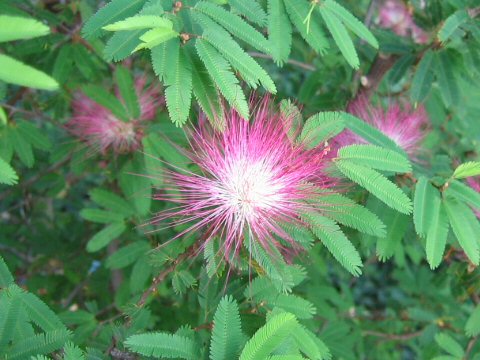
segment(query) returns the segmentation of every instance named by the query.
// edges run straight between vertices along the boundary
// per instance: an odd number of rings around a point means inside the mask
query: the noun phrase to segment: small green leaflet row
[[[357,53],[347,29],[377,49],[378,43],[370,31],[347,10],[332,0],[325,1],[312,13],[308,0],[269,0],[266,14],[256,0],[242,1],[232,1],[227,4],[230,10],[213,2],[199,1],[192,7],[178,9],[162,2],[141,0],[112,0],[85,23],[83,34],[87,39],[98,37],[113,32],[104,49],[105,59],[119,61],[138,51],[145,49],[151,50],[152,63],[156,73],[166,86],[166,100],[170,117],[177,126],[185,125],[190,112],[192,97],[196,99],[211,122],[221,127],[222,110],[220,96],[244,118],[249,119],[248,101],[240,85],[241,79],[253,90],[260,86],[270,93],[276,94],[276,87],[270,76],[238,42],[242,42],[252,48],[272,57],[277,64],[284,64],[288,59],[292,45],[292,24],[314,51],[323,55],[328,47],[328,41],[320,24],[322,19],[337,45],[351,66],[357,69],[360,65]],[[268,27],[268,38],[237,14],[241,14],[253,23]]]

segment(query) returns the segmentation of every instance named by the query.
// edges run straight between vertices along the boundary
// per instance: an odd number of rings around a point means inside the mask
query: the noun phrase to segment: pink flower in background
[[[391,139],[409,155],[413,158],[416,159],[420,149],[420,143],[424,138],[429,124],[428,117],[424,108],[420,105],[417,109],[413,109],[407,104],[403,108],[397,104],[392,104],[385,110],[381,107],[375,107],[371,105],[367,97],[361,97],[349,104],[347,111],[375,127]],[[354,144],[365,143],[365,140],[348,130],[346,130],[334,139],[339,146],[344,146]]]
[[[474,177],[468,177],[466,180],[467,184],[474,190],[479,193],[480,193],[480,177],[478,176]],[[474,211],[477,217],[480,219],[480,209],[474,209]]]
[[[223,133],[214,130],[202,121],[191,138],[192,150],[188,157],[201,170],[201,174],[184,171],[171,172],[168,176],[174,192],[170,194],[158,194],[155,199],[166,200],[179,204],[175,209],[161,213],[153,220],[154,224],[173,217],[180,218],[175,224],[190,224],[176,239],[188,233],[202,230],[205,237],[203,245],[217,237],[221,240],[223,258],[228,259],[240,252],[244,241],[254,242],[270,252],[273,247],[281,251],[286,250],[275,237],[281,238],[293,248],[297,244],[282,228],[281,224],[301,225],[300,213],[313,207],[305,201],[318,196],[319,189],[325,190],[332,186],[333,181],[326,176],[324,169],[328,162],[328,151],[323,148],[306,149],[304,145],[292,143],[288,136],[289,125],[292,120],[272,111],[268,97],[258,103],[252,104],[253,114],[250,122],[245,120],[234,111],[225,114],[226,126]]]
[[[413,19],[413,16],[404,2],[400,0],[387,0],[380,6],[379,17],[380,26],[390,29],[399,36],[405,36],[403,37],[411,36],[416,43],[423,44],[429,42],[429,36],[425,31],[416,25]]]
[[[72,117],[66,125],[70,132],[84,141],[92,148],[103,153],[110,149],[117,154],[126,153],[137,149],[140,145],[143,134],[143,123],[154,118],[156,111],[159,106],[163,106],[164,101],[160,94],[158,87],[152,86],[145,88],[146,79],[138,77],[135,81],[135,87],[140,107],[140,114],[138,118],[125,121],[118,118],[108,109],[93,100],[82,93],[78,93],[72,103],[73,113]],[[116,95],[123,101],[118,94]]]

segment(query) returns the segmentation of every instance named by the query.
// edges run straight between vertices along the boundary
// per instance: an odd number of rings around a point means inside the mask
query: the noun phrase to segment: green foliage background
[[[480,209],[480,194],[465,185],[465,178],[480,175],[480,60],[479,0],[407,1],[417,23],[432,35],[429,43],[420,45],[377,26],[374,20],[383,1],[223,0],[173,2],[169,0],[57,1],[1,0],[0,9],[0,359],[119,359],[152,358],[271,360],[327,359],[480,359],[480,286],[479,273],[480,225],[471,208]],[[238,262],[238,270],[230,271],[217,254],[221,239],[210,242],[197,258],[199,233],[159,246],[183,230],[179,227],[156,231],[148,220],[171,205],[151,198],[163,185],[164,162],[188,167],[188,161],[178,148],[189,145],[184,128],[194,126],[202,109],[214,126],[221,129],[225,120],[214,117],[226,103],[248,118],[248,99],[252,92],[274,94],[281,110],[296,113],[300,128],[298,140],[317,147],[347,127],[371,144],[343,147],[334,162],[336,174],[356,184],[346,194],[327,197],[324,202],[337,211],[304,214],[305,229],[285,228],[307,251],[288,264],[274,260],[260,249],[247,249],[254,259],[248,264],[248,254]],[[127,120],[138,111],[138,101],[131,85],[135,75],[163,85],[166,102],[146,129],[141,150],[121,155],[95,153],[68,134],[65,125],[72,113],[71,101],[79,90]],[[408,100],[413,106],[424,105],[432,122],[421,161],[410,161],[392,140],[357,118],[344,112],[347,102],[364,92],[385,105],[392,99]],[[122,103],[111,95],[116,87],[126,101]]]

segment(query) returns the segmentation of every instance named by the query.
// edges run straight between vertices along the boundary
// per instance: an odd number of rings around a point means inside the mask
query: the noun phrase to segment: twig
[[[171,265],[167,268],[159,273],[156,277],[154,277],[151,285],[142,295],[139,301],[137,302],[136,307],[141,308],[143,307],[151,294],[155,292],[157,288],[161,283],[170,273],[174,271],[177,266],[185,259],[190,256],[194,252],[196,248],[196,244],[191,245],[185,252],[175,259]]]
[[[314,66],[306,63],[291,59],[290,58],[287,62],[287,63],[301,68],[310,71],[315,71],[316,69]],[[248,52],[249,55],[253,57],[267,59],[273,60],[273,57],[270,55],[257,52]]]
[[[473,349],[478,339],[478,336],[476,336],[471,339],[470,340],[467,346],[464,357],[465,360],[468,360],[471,352]]]
[[[423,330],[418,331],[410,333],[400,334],[389,334],[375,331],[371,331],[367,330],[362,332],[362,335],[367,336],[371,336],[383,338],[387,340],[396,341],[405,341],[422,335],[423,334]]]

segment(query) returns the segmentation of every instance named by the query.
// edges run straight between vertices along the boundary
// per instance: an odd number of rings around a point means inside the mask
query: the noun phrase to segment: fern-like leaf
[[[480,234],[480,226],[475,216],[470,208],[465,204],[452,199],[446,198],[443,203],[445,207],[450,223],[460,245],[471,262],[476,265],[479,265],[480,260],[479,251],[478,234]]]
[[[331,355],[329,350],[327,346],[314,334],[303,326],[299,324],[293,334],[294,339],[300,350],[312,360],[330,359]]]
[[[429,204],[431,216],[430,224],[426,233],[426,246],[425,244],[427,260],[431,268],[434,269],[438,267],[442,260],[446,244],[449,227],[448,218],[443,204],[438,195],[433,202]]]
[[[295,330],[298,323],[294,315],[289,313],[281,313],[271,317],[264,326],[260,328],[246,344],[240,356],[239,360],[265,360],[277,346],[278,346]]]
[[[316,205],[323,214],[341,224],[355,229],[363,233],[379,237],[383,237],[386,235],[385,226],[378,216],[363,206],[356,203],[352,200],[340,194],[330,194],[319,196],[316,200]]]
[[[287,61],[290,54],[292,43],[292,30],[290,22],[287,16],[283,1],[284,0],[268,0],[268,29],[269,39],[268,37],[270,51],[274,61],[279,65],[281,65]]]
[[[244,21],[243,19],[219,6],[205,1],[200,1],[194,8],[209,16],[219,24],[225,28],[230,33],[239,39],[244,41],[248,44],[260,51],[267,53],[269,53],[269,45],[267,39],[253,27]]]
[[[374,145],[358,144],[342,147],[338,152],[339,158],[353,161],[357,164],[366,166],[377,170],[401,173],[407,173],[412,171],[411,163],[406,157],[397,152]]]
[[[74,344],[70,342],[67,342],[64,347],[64,359],[62,360],[85,360],[85,356],[81,349]]]
[[[245,16],[249,20],[257,24],[262,27],[266,25],[267,21],[267,16],[265,12],[259,3],[255,0],[229,0],[230,6],[237,12]]]
[[[353,32],[359,37],[364,40],[372,46],[378,50],[379,45],[377,40],[366,26],[347,10],[335,1],[331,0],[326,0],[322,6],[326,7],[330,10]]]
[[[145,0],[113,0],[103,7],[95,14],[87,20],[82,30],[82,35],[88,38],[92,38],[100,36],[102,27],[117,21],[134,15],[139,12],[145,3]]]
[[[189,360],[198,360],[199,358],[197,344],[192,339],[182,336],[159,332],[155,333],[148,333],[130,336],[125,342],[126,347],[132,351],[145,356],[150,356],[160,358],[179,358]]]
[[[309,27],[307,30],[307,25],[303,22],[308,15],[310,10],[310,5],[307,1],[301,0],[283,0],[285,5],[286,10],[291,21],[304,39],[317,53],[324,54],[328,48],[329,44],[324,32],[317,18],[313,17],[309,23]]]
[[[205,40],[200,39],[196,41],[196,49],[200,58],[205,65],[208,72],[216,84],[222,94],[228,102],[243,118],[248,119],[249,117],[249,108],[244,95],[236,77],[232,72],[229,64],[221,54]]]
[[[480,193],[477,192],[470,187],[460,182],[456,181],[451,181],[446,191],[445,190],[445,195],[466,203],[475,208],[480,210]]]
[[[225,360],[234,359],[238,357],[240,350],[242,334],[240,317],[237,302],[231,297],[226,295],[220,302],[214,317],[214,323],[210,348],[210,360]]]
[[[347,29],[343,23],[330,8],[324,6],[320,6],[320,12],[325,23],[335,42],[339,48],[341,52],[349,64],[355,69],[359,69],[360,62],[352,40],[349,35]]]
[[[178,38],[173,40],[169,40],[176,44],[172,52],[167,58],[166,66],[170,74],[165,80],[165,84],[167,87],[165,91],[166,101],[170,117],[176,126],[181,126],[187,121],[191,106],[192,86],[192,73],[190,61],[185,55],[184,51],[180,47]]]
[[[5,288],[9,286],[14,283],[14,281],[13,277],[6,264],[3,258],[0,255],[0,289]]]
[[[309,301],[295,295],[289,294],[280,294],[272,301],[271,305],[282,309],[295,315],[299,319],[311,319],[316,313],[316,309],[314,305]]]
[[[8,359],[21,360],[28,358],[33,355],[40,354],[46,354],[54,351],[60,349],[71,336],[70,332],[65,329],[59,329],[34,335],[30,337],[24,338],[14,343],[8,351]]]
[[[243,50],[237,42],[233,40],[227,31],[206,16],[200,13],[194,13],[194,17],[202,26],[204,30],[203,37],[205,39],[215,47],[229,61],[233,68],[237,69],[245,80],[251,87],[256,88],[259,83],[268,91],[272,93],[276,93],[276,88],[273,81],[265,70],[249,55]]]
[[[13,185],[17,183],[18,181],[18,176],[13,168],[4,160],[0,157],[0,183],[2,183],[8,185]]]
[[[345,160],[339,160],[334,163],[344,175],[366,189],[373,195],[390,207],[405,214],[410,214],[412,211],[412,205],[411,201],[406,194],[393,183],[380,173],[372,169],[365,166],[359,165],[351,161]]]
[[[437,190],[431,185],[426,177],[422,176],[418,180],[415,189],[413,218],[416,231],[420,236],[424,236],[430,227],[434,216],[431,212],[434,208],[434,203],[441,201]]]
[[[340,133],[344,128],[344,125],[343,119],[340,112],[321,112],[307,119],[298,140],[299,141],[309,148],[313,148],[320,144],[323,144],[324,142]]]
[[[67,330],[63,324],[53,311],[43,302],[37,297],[31,293],[24,293],[20,298],[21,303],[26,310],[29,316],[30,320],[39,326],[42,330],[47,331],[51,331],[61,329]]]
[[[322,242],[329,251],[342,266],[355,276],[359,276],[361,273],[362,262],[359,254],[353,245],[341,230],[339,226],[332,220],[319,214],[310,212],[303,215],[302,218],[311,226],[314,233]]]

